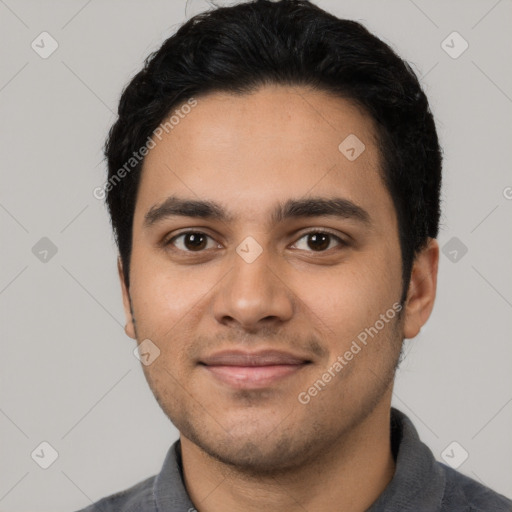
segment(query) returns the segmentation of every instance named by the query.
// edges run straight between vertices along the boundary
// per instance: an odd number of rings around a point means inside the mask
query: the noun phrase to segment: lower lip
[[[254,366],[250,367],[246,366],[205,366],[206,369],[217,379],[233,387],[241,389],[244,388],[264,388],[277,381],[293,374],[303,368],[307,364],[284,365]]]

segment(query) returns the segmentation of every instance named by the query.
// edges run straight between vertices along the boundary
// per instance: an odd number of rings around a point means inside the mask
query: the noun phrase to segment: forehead
[[[381,178],[379,153],[377,149],[373,120],[350,101],[322,92],[298,87],[268,86],[249,94],[212,93],[196,98],[197,105],[166,133],[154,139],[156,145],[145,158],[136,206],[135,221],[141,223],[148,210],[171,195],[212,200],[223,204],[239,218],[253,219],[267,212],[275,211],[275,205],[289,198],[298,198],[310,195],[318,197],[340,196],[369,209],[393,210],[390,198]]]

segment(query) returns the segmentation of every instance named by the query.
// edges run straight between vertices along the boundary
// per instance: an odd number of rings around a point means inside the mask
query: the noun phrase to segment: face
[[[123,287],[128,335],[138,340],[148,355],[144,373],[161,407],[187,440],[220,461],[256,471],[278,470],[300,464],[328,450],[334,442],[353,430],[383,404],[389,409],[392,382],[403,338],[415,336],[431,310],[407,306],[399,316],[402,264],[394,205],[379,173],[380,164],[372,120],[349,102],[318,91],[277,86],[242,95],[215,93],[197,98],[197,105],[158,141],[145,160],[135,209],[129,292]]]

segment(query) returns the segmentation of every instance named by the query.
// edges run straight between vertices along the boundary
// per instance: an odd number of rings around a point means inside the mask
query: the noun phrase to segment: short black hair
[[[106,200],[123,268],[125,282],[128,287],[134,213],[143,160],[138,151],[146,145],[155,130],[176,106],[210,92],[249,93],[265,85],[306,86],[350,100],[375,121],[382,168],[381,175],[393,201],[397,214],[402,261],[403,302],[406,297],[415,255],[428,243],[428,237],[437,238],[439,222],[442,156],[434,121],[427,99],[412,68],[386,44],[357,22],[338,18],[306,0],[255,0],[230,7],[222,7],[199,14],[185,23],[154,52],[147,57],[143,67],[124,89],[120,100],[117,119],[111,128],[105,144],[108,173]]]

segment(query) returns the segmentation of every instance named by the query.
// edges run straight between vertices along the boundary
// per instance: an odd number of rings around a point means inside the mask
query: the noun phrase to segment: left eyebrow
[[[286,201],[283,205],[278,205],[272,216],[272,222],[277,223],[281,222],[287,219],[298,218],[324,216],[355,220],[369,227],[372,225],[371,219],[369,213],[360,206],[347,199],[336,197],[334,198],[312,198]]]
[[[338,197],[332,198],[289,199],[283,204],[278,204],[270,216],[271,223],[278,224],[290,219],[297,218],[320,217],[324,216],[354,220],[371,228],[372,223],[369,213],[360,206],[347,199]],[[229,213],[219,204],[212,201],[187,199],[170,196],[162,204],[153,206],[146,214],[144,220],[144,227],[147,228],[167,218],[177,216],[216,220],[228,223],[235,221],[235,216]]]

